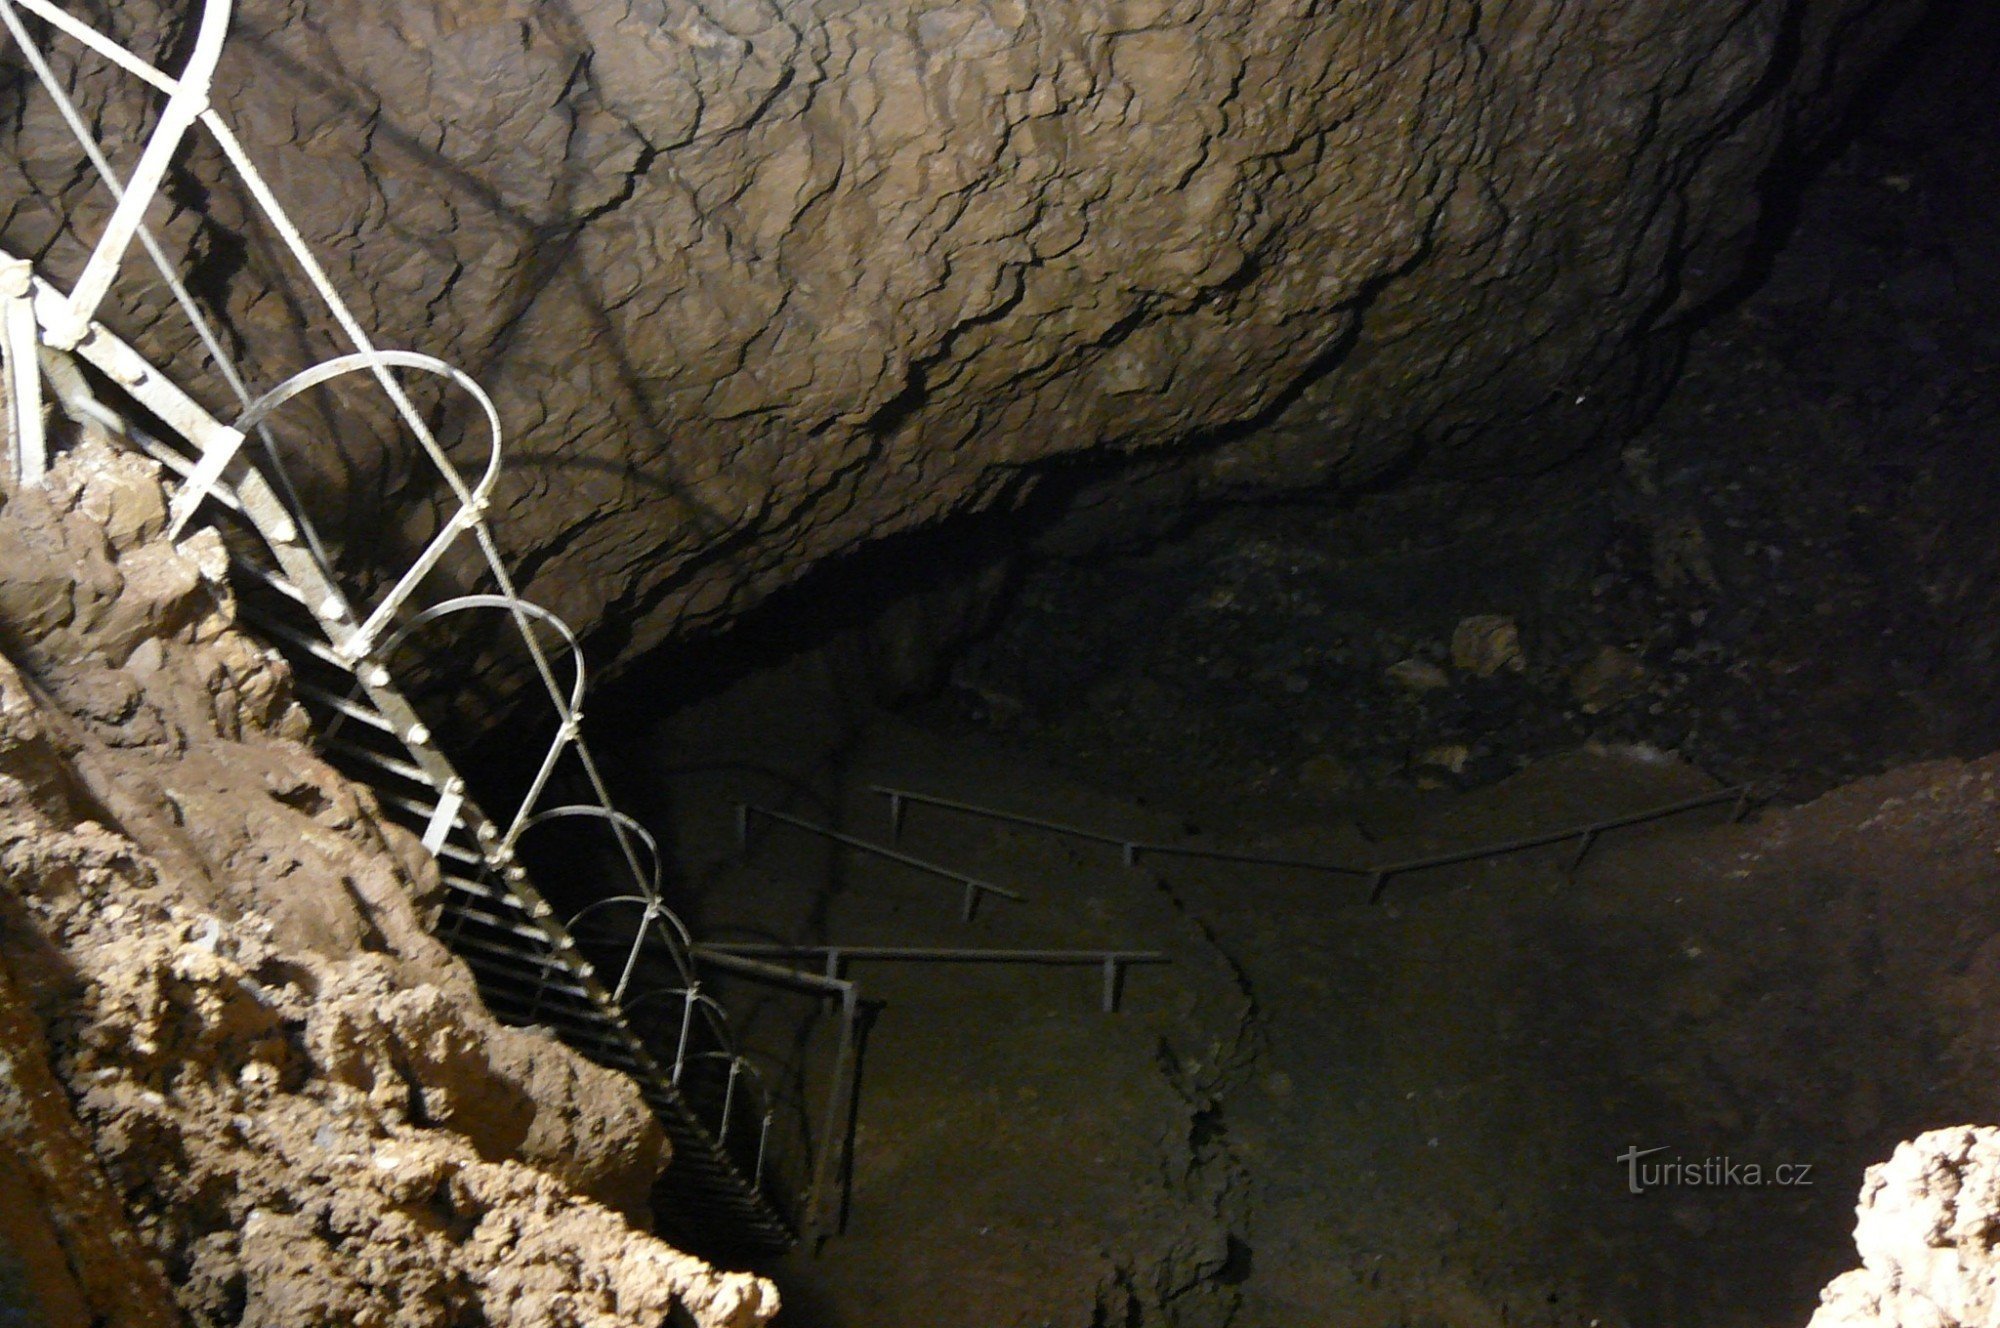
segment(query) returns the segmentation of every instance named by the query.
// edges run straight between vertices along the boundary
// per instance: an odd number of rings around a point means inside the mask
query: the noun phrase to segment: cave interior
[[[871,1000],[836,1226],[773,1269],[800,1324],[1088,1322],[1648,1325],[1801,1322],[1843,1266],[1862,1170],[1915,1131],[1993,1116],[1992,853],[1971,867],[1914,808],[1990,792],[2000,725],[1990,683],[2000,645],[1999,400],[2000,151],[1990,110],[1999,25],[1968,10],[1915,40],[1824,154],[1772,186],[1773,222],[1757,266],[1696,332],[1661,407],[1638,427],[1534,472],[1437,478],[1419,460],[1365,487],[1187,508],[1117,484],[1119,461],[1054,469],[1029,504],[888,539],[785,590],[719,636],[660,649],[623,672],[596,707],[625,790],[674,847],[674,889],[704,935],[763,945],[1159,950],[1171,963],[1127,968],[1108,1016],[1096,967],[847,960]],[[1365,878],[1188,856],[1120,862],[1119,840],[1367,865],[1514,839],[1743,788],[1751,811],[1737,823],[1728,800],[1578,840],[1396,876],[1371,907]],[[1107,843],[909,803],[897,842],[928,860],[1022,889],[962,920],[955,886],[771,821],[739,844],[734,809],[745,803],[887,843],[886,786],[1097,830]],[[814,1103],[825,1095],[833,1027],[812,1002],[744,990],[745,1025]]]
[[[1749,1326],[1808,1320],[1826,1282],[1851,1265],[1855,1197],[1868,1167],[1923,1130],[1999,1118],[2000,799],[2000,447],[2000,18],[1973,3],[1941,6],[1869,85],[1825,148],[1763,182],[1765,219],[1753,268],[1707,308],[1643,419],[1534,464],[1467,473],[1421,447],[1368,482],[1188,501],[1153,458],[1104,452],[1040,463],[1019,500],[894,533],[807,573],[718,628],[625,659],[589,703],[590,731],[622,802],[666,848],[667,895],[703,943],[855,980],[864,996],[848,1030],[822,995],[723,974],[715,989],[776,1094],[774,1169],[804,1213],[807,1240],[777,1259],[698,1249],[773,1277],[798,1328],[929,1324]],[[503,719],[476,736],[478,792],[494,804],[534,778],[543,733]],[[526,855],[563,914],[591,905],[593,841],[582,829],[542,836]],[[889,845],[946,875],[853,844]]]

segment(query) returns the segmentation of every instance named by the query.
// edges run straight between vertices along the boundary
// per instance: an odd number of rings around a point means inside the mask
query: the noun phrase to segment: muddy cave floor
[[[1765,285],[1698,338],[1674,395],[1642,436],[1534,479],[1403,486],[1345,501],[1230,510],[1147,548],[1028,564],[998,627],[959,658],[942,692],[893,716],[858,700],[852,675],[810,652],[652,727],[628,725],[619,758],[652,823],[671,829],[684,899],[707,935],[797,943],[1160,947],[1174,963],[1130,972],[1120,1013],[1098,1014],[1094,971],[861,966],[855,974],[883,1005],[868,1038],[846,1232],[778,1269],[794,1324],[1803,1324],[1824,1281],[1851,1264],[1852,1206],[1863,1168],[1923,1128],[1999,1118],[2000,906],[1991,676],[2000,650],[2000,551],[1994,529],[2000,230],[1972,200],[2000,193],[1993,146],[1923,129],[1923,106],[1861,137],[1814,184]],[[1371,862],[1511,837],[1748,782],[1763,808],[1741,826],[1710,810],[1609,836],[1573,876],[1562,848],[1404,878],[1375,909],[1337,878],[1162,860],[1125,871],[1111,849],[914,812],[909,847],[1028,893],[960,924],[953,890],[771,828],[745,864],[733,848],[733,803],[748,799],[881,839],[881,780],[1154,839]],[[737,1003],[751,1039],[820,1088],[826,1028],[748,994]],[[1634,1195],[1623,1153],[1664,1160],[1810,1168],[1807,1185],[1665,1184]],[[1466,614],[1504,614],[1518,625],[1522,663],[1482,678],[1451,664],[1452,628]],[[1405,660],[1434,665],[1445,686],[1411,687]]]
[[[656,751],[706,935],[793,942],[1162,948],[1172,965],[1131,970],[1118,1014],[1100,1014],[1095,970],[855,966],[867,994],[884,1002],[868,1038],[846,1232],[777,1269],[793,1324],[1803,1324],[1824,1281],[1851,1264],[1852,1206],[1864,1167],[1922,1128],[1994,1117],[2000,913],[1994,906],[2000,761],[1914,764],[1807,805],[1728,824],[1725,808],[1608,836],[1573,877],[1568,847],[1403,878],[1371,909],[1355,882],[1183,861],[1122,869],[1116,850],[913,810],[904,841],[914,851],[1022,890],[1029,902],[990,901],[967,926],[951,888],[767,826],[746,863],[733,848],[733,803],[743,798],[882,839],[887,811],[869,786],[885,779],[1147,838],[1365,862],[1481,842],[1678,800],[1716,785],[1686,763],[1604,747],[1550,758],[1484,790],[1414,792],[1364,840],[1349,821],[1298,819],[1281,832],[1224,814],[1205,823],[1073,780],[1011,745],[843,707],[794,677],[758,679],[668,727]],[[1730,1159],[1733,1183],[1632,1187],[1621,1153],[1663,1148],[1651,1161]],[[737,999],[748,1037],[780,1059],[799,1052],[784,1011]],[[1740,1184],[1745,1165],[1809,1167],[1806,1185]]]

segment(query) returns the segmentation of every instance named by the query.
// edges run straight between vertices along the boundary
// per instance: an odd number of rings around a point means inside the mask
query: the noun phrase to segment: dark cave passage
[[[1663,408],[1641,431],[1534,474],[1444,479],[1417,469],[1369,490],[1188,510],[1146,475],[1053,474],[1028,510],[887,542],[777,598],[728,637],[654,658],[620,682],[620,764],[678,847],[687,906],[711,933],[799,945],[1160,946],[1172,967],[1130,975],[1121,1013],[1103,1018],[1077,974],[855,965],[880,1008],[870,1027],[845,1232],[779,1270],[796,1324],[1009,1322],[1240,1323],[1671,1325],[1800,1323],[1850,1255],[1853,1195],[1866,1167],[1916,1131],[1994,1115],[1985,946],[2000,924],[1992,910],[1993,670],[2000,647],[2000,382],[2000,146],[1981,107],[1994,76],[1992,18],[1967,7],[1802,186],[1760,280],[1701,331]],[[1372,910],[1336,877],[1178,861],[1126,871],[1101,847],[927,813],[910,826],[917,852],[1030,893],[963,926],[936,883],[775,828],[740,858],[730,808],[748,800],[879,841],[888,833],[875,783],[894,783],[1126,834],[1351,862],[1501,839],[1740,783],[1764,810],[1745,828],[1707,812],[1618,833],[1572,874],[1566,848],[1412,876]],[[757,1034],[822,1092],[828,1025],[792,1015]],[[1634,1194],[1624,1154],[1684,1168]],[[696,698],[664,722],[651,719],[667,694]]]

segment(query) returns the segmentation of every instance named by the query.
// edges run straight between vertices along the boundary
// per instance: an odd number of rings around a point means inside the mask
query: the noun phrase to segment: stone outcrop
[[[234,628],[221,541],[208,530],[169,544],[163,495],[152,465],[89,443],[70,452],[46,485],[11,495],[0,510],[0,955],[0,1140],[34,1139],[0,1161],[12,1208],[5,1225],[53,1322],[309,1325],[660,1325],[676,1314],[712,1328],[750,1328],[777,1310],[769,1282],[713,1269],[643,1233],[666,1143],[633,1084],[537,1032],[500,1026],[480,1003],[469,972],[428,935],[424,919],[442,887],[422,846],[381,817],[374,798],[313,757],[283,663]]]
[[[612,622],[626,651],[727,618],[816,562],[947,514],[1016,500],[1053,461],[1202,442],[1177,484],[1208,492],[1363,479],[1420,452],[1451,470],[1550,458],[1622,419],[1656,387],[1686,321],[1741,273],[1773,164],[1828,127],[1862,72],[1922,8],[1919,0],[1374,5],[1224,0],[879,4],[850,0],[576,2],[245,0],[216,98],[382,342],[434,350],[494,387],[515,436],[498,522],[537,596],[583,626]],[[298,280],[204,144],[173,175],[172,247],[191,255],[197,290],[266,382],[334,346]],[[429,527],[429,484],[371,414],[334,426],[301,405],[287,414],[314,492],[358,564],[385,559]],[[76,184],[75,155],[52,109],[31,95],[0,117],[0,241],[71,272],[107,201]],[[201,359],[160,296],[129,287],[112,319],[195,378]],[[135,101],[98,63],[58,62],[107,133],[129,133]],[[142,49],[174,48],[181,6],[141,0],[100,15]]]
[[[1840,1276],[1827,1286],[1810,1328],[1979,1328],[2000,1322],[2000,1259],[1995,1259],[1995,1231],[2000,1228],[2000,1130],[1990,1126],[1964,1126],[1930,1131],[1898,1146],[1889,1161],[1869,1168],[1858,1203],[1855,1241],[1864,1266]]]
[[[75,1119],[62,1086],[51,1071],[43,1032],[21,992],[0,968],[0,1190],[11,1199],[0,1211],[0,1319],[31,1324],[103,1324],[110,1328],[164,1328],[178,1322],[170,1290],[159,1268],[149,1261],[93,1153],[90,1140]]]

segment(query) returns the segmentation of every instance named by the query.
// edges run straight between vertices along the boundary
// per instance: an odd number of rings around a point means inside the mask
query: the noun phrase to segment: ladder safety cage
[[[210,103],[209,90],[230,25],[231,0],[203,0],[191,52],[178,76],[167,73],[49,0],[0,0],[0,22],[115,205],[70,291],[58,290],[25,260],[0,250],[0,381],[6,387],[5,474],[12,485],[39,483],[48,465],[43,378],[65,408],[148,453],[176,477],[168,530],[176,539],[198,515],[231,521],[257,538],[254,557],[232,551],[247,622],[284,647],[297,675],[297,694],[321,723],[326,754],[379,789],[385,810],[412,827],[441,866],[445,892],[439,934],[471,967],[491,1005],[510,1022],[543,1024],[587,1057],[633,1075],[675,1149],[662,1185],[668,1220],[721,1246],[780,1251],[797,1237],[770,1183],[766,1155],[773,1107],[716,1002],[700,993],[693,939],[662,898],[659,847],[637,821],[616,809],[580,726],[587,673],[576,635],[556,614],[520,596],[486,517],[502,467],[504,432],[495,402],[473,378],[434,356],[374,344],[227,123]],[[453,511],[389,586],[367,603],[356,603],[340,585],[269,427],[273,414],[303,393],[348,376],[371,381],[443,485]],[[146,216],[174,159],[197,127],[211,138],[350,349],[258,392],[246,380]],[[388,660],[414,631],[453,614],[496,611],[509,617],[557,725],[525,796],[500,818],[485,813],[396,682]],[[520,838],[539,825],[580,816],[607,827],[629,879],[601,893],[639,910],[640,921],[608,987],[515,855]],[[234,422],[222,422],[96,319],[135,245],[147,257],[237,405]],[[130,177],[121,178],[30,29],[32,18],[165,96]],[[452,460],[398,378],[398,371],[434,376],[469,396],[488,432],[482,466],[470,481]],[[658,1056],[636,1033],[624,1007],[648,945],[664,956],[684,996],[678,1043]],[[420,605],[418,595],[449,551],[468,545],[491,589]],[[99,400],[73,361],[87,363],[173,436],[165,439]],[[582,775],[589,802],[543,806],[565,756]],[[682,1083],[694,1065],[716,1068],[719,1093],[684,1093]],[[538,626],[560,639],[559,652],[543,641]],[[567,654],[569,678],[560,679],[557,655]]]

